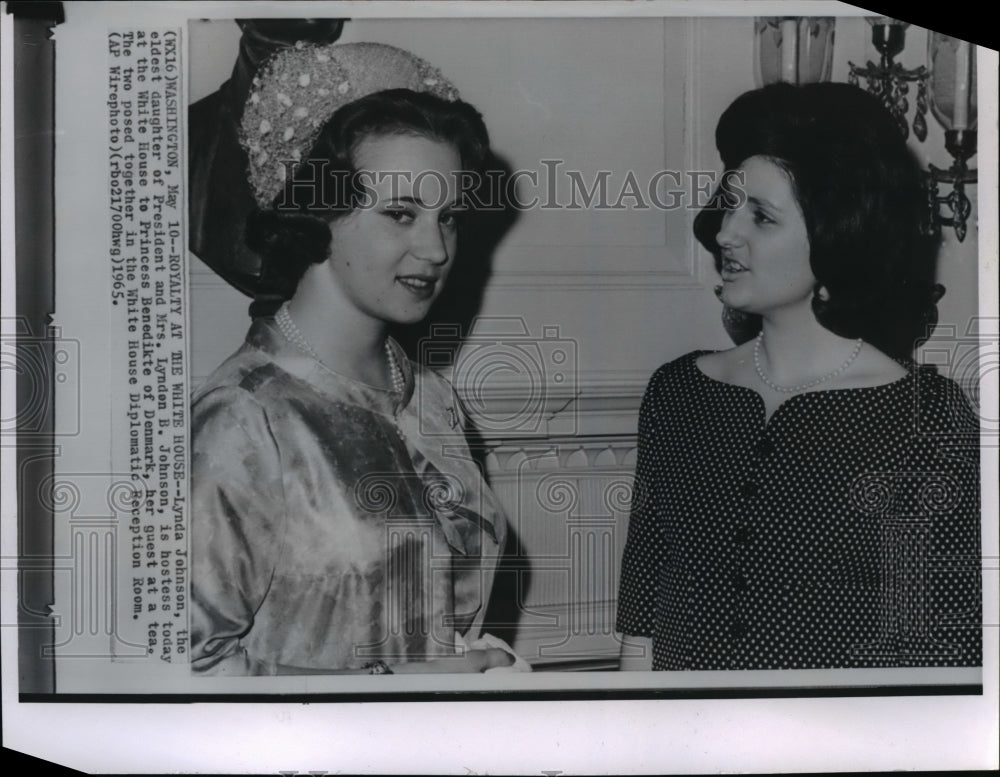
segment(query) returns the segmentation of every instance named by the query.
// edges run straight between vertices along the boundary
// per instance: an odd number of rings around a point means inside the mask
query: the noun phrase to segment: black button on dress
[[[981,590],[978,423],[959,385],[933,372],[917,368],[893,383],[869,388],[816,391],[791,397],[766,421],[763,400],[756,392],[709,378],[696,366],[697,351],[659,368],[648,385],[640,416],[636,486],[619,591],[617,629],[625,634],[653,637],[653,669],[747,669],[981,665]]]

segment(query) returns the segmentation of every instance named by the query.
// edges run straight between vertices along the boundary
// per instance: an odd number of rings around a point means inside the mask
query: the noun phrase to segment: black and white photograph
[[[16,750],[87,771],[601,772],[996,768],[998,611],[997,430],[997,51],[947,32],[838,2],[406,3],[69,3],[12,4],[4,25],[4,730]],[[162,735],[144,749],[124,733],[100,753],[86,737],[31,737],[42,717],[77,732],[101,708],[123,733],[147,715]]]

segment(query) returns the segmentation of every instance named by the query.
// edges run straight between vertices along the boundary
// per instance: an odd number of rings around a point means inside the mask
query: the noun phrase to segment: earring
[[[820,301],[824,303],[829,302],[830,296],[829,292],[825,286],[820,286],[815,293],[817,297]]]

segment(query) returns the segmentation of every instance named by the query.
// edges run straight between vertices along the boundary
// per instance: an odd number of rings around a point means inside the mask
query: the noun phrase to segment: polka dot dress
[[[653,638],[653,669],[747,669],[981,665],[981,596],[978,424],[957,383],[922,368],[890,384],[870,388],[815,391],[791,397],[766,421],[763,401],[756,392],[709,378],[696,366],[697,351],[664,366],[650,379],[640,415],[637,477],[619,595],[617,629],[623,633]]]

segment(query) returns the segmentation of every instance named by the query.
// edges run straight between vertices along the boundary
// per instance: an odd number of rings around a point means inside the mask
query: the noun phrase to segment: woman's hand
[[[498,648],[467,649],[462,656],[457,655],[425,661],[415,661],[388,665],[393,674],[440,674],[463,673],[482,673],[492,668],[511,666],[515,659],[510,653]],[[368,674],[368,670],[360,669],[331,670],[316,668],[307,668],[277,665],[275,673],[280,675],[313,674],[319,675]]]
[[[482,673],[491,668],[509,666],[514,663],[514,657],[505,651],[498,648],[466,650],[464,655],[425,661],[416,661],[390,665],[394,674],[417,674]]]
[[[616,634],[621,644],[619,671],[652,671],[653,641],[651,637],[626,636],[621,634]]]
[[[472,667],[465,671],[474,672],[484,672],[489,669],[496,667],[505,667],[514,664],[514,657],[505,651],[498,648],[488,648],[487,650],[479,649],[467,650],[465,658],[467,663]]]

